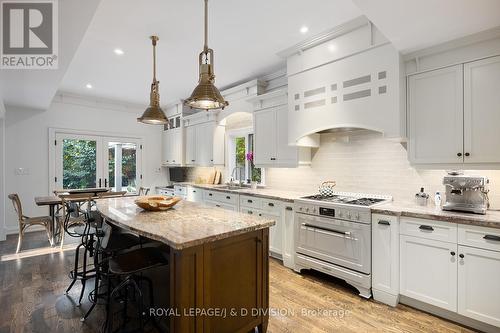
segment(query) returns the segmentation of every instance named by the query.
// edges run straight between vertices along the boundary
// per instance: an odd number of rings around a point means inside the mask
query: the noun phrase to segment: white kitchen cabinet
[[[270,219],[275,220],[275,225],[269,228],[269,250],[273,256],[280,258],[282,257],[283,243],[283,227],[281,215],[278,211],[276,214],[266,212],[262,212],[259,216]]]
[[[273,160],[276,156],[276,145],[275,143],[277,140],[275,119],[276,119],[275,111],[272,109],[256,112],[254,115],[254,162],[256,166],[274,164]]]
[[[463,163],[463,65],[458,65],[409,76],[408,81],[408,150],[410,162],[414,164],[454,163]]]
[[[458,265],[458,313],[465,316],[496,326],[500,327],[500,252],[493,251],[458,245],[458,250],[459,258]]]
[[[500,56],[480,60],[464,64],[464,163],[500,163],[500,150],[498,146],[500,142],[500,133],[499,129],[500,121],[500,95],[498,89],[500,86]]]
[[[188,126],[186,128],[186,154],[185,152],[186,165],[197,166],[212,166],[215,164],[224,164],[224,141],[225,127],[218,125],[214,122],[206,122]]]
[[[163,165],[168,166],[174,166],[179,165],[179,166],[184,164],[183,147],[183,129],[179,127],[179,128],[170,129],[163,132],[162,141],[162,157]]]
[[[450,243],[412,236],[400,235],[400,294],[453,312],[457,311],[457,243]]]
[[[389,216],[377,214],[372,214],[372,290],[374,299],[392,306],[396,306],[398,302],[399,290],[399,275],[400,271],[399,262],[399,222],[397,216]]]
[[[295,232],[294,219],[293,203],[284,203],[284,208],[282,222],[282,235],[283,239],[282,244],[282,252],[283,264],[287,267],[293,269],[295,268],[295,251],[294,236]]]
[[[186,164],[189,165],[195,165],[196,163],[196,127],[194,126],[189,126],[185,128],[186,136],[185,135],[186,140],[185,145],[185,152]]]
[[[254,129],[255,141],[254,156],[256,166],[263,167],[296,167],[298,164],[298,147],[288,145],[287,116],[288,112],[286,104],[267,109],[254,112]]]
[[[187,197],[186,199],[191,202],[199,202],[199,203],[203,202],[203,196],[202,189],[195,187],[191,186],[187,186]]]

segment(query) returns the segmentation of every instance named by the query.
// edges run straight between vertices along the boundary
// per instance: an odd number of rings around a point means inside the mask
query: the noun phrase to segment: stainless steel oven
[[[371,226],[367,224],[352,222],[331,218],[314,216],[302,214],[297,214],[298,232],[296,251],[299,253],[366,274],[370,274],[371,270]]]

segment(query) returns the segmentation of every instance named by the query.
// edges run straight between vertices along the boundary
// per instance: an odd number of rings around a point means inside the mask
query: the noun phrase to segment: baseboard
[[[400,298],[399,302],[422,311],[430,313],[437,316],[483,332],[490,333],[499,333],[500,328],[495,326],[484,323],[461,315],[455,312],[449,311],[426,303],[404,296],[400,294]]]
[[[373,299],[377,301],[388,305],[392,307],[395,307],[399,302],[399,295],[394,295],[387,293],[387,292],[375,289],[372,288]]]

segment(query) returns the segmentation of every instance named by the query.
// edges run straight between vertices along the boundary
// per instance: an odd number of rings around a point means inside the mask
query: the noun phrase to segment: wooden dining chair
[[[60,241],[60,247],[63,248],[64,244],[64,237],[66,233],[73,237],[81,237],[81,234],[72,230],[77,226],[85,226],[88,220],[89,215],[93,205],[93,198],[91,194],[60,194],[61,202],[62,217]]]
[[[148,187],[140,187],[138,193],[139,196],[143,196],[148,195],[148,194],[150,190],[150,188]]]
[[[43,226],[46,230],[49,242],[52,246],[51,239],[51,229],[52,219],[50,216],[28,217],[23,214],[22,206],[21,201],[18,194],[9,194],[8,197],[12,202],[15,210],[18,215],[19,228],[18,243],[16,253],[20,251],[24,234],[27,228],[34,225],[39,225]]]
[[[127,191],[123,191],[115,192],[109,191],[111,192],[107,192],[97,193],[98,198],[100,199],[118,197],[122,197],[126,195],[127,193]]]

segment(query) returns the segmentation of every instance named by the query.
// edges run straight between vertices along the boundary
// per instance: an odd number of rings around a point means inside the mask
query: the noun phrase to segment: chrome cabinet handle
[[[292,207],[288,206],[287,205],[286,210],[292,211],[294,209]]]
[[[378,224],[383,225],[390,225],[390,222],[386,220],[380,220],[379,219]]]
[[[324,232],[338,234],[346,236],[351,236],[351,232],[345,232],[331,229],[320,227],[313,225],[308,224],[306,223],[302,223],[302,226],[307,227],[314,228],[312,229],[320,230]]]

